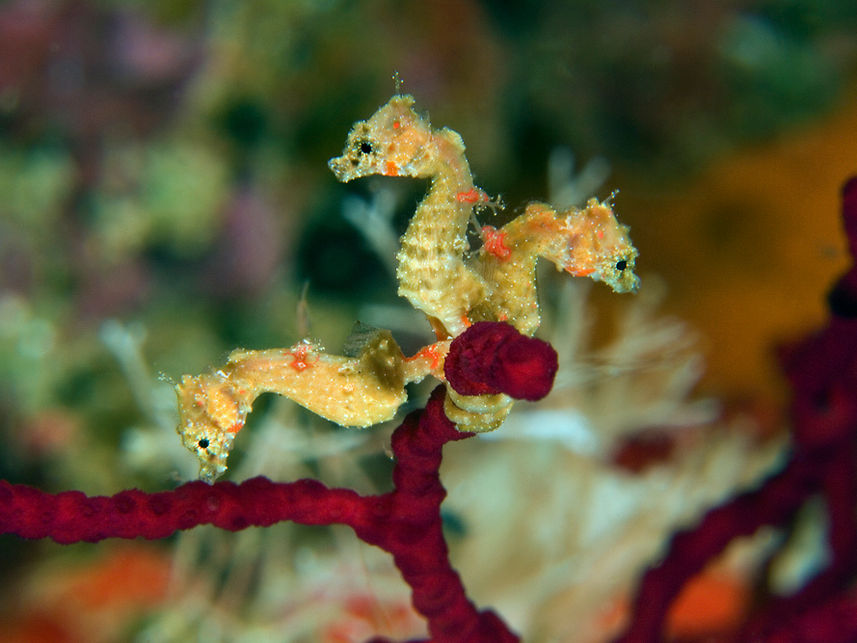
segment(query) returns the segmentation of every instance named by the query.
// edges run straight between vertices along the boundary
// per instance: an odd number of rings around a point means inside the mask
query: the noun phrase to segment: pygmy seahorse
[[[474,185],[461,136],[447,128],[436,130],[413,109],[414,97],[397,94],[368,119],[356,123],[349,134],[342,155],[329,161],[329,166],[339,181],[345,182],[370,175],[399,176],[431,179],[428,193],[418,206],[403,237],[397,257],[398,293],[427,315],[439,339],[457,336],[467,328],[466,311],[484,296],[484,284],[480,276],[464,263],[464,255],[469,249],[466,233],[475,201],[488,199],[486,194]]]
[[[557,268],[577,277],[586,276],[605,283],[618,293],[635,291],[640,283],[634,272],[637,251],[629,239],[628,226],[619,224],[609,203],[592,198],[583,209],[573,208],[559,214],[545,203],[530,203],[524,213],[497,230],[490,226],[483,227],[485,242],[471,265],[482,277],[486,285],[486,296],[466,313],[472,321],[507,321],[523,334],[532,336],[540,325],[535,269],[538,257],[550,260]]]

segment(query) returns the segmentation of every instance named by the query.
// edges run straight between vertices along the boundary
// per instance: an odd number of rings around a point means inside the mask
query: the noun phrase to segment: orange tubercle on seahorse
[[[506,246],[505,241],[506,232],[502,231],[498,231],[494,226],[486,225],[481,228],[484,241],[484,245],[485,251],[503,261],[508,259],[511,255],[511,249]]]
[[[566,272],[575,277],[585,277],[595,273],[595,267],[577,268],[573,266],[570,266],[564,269]]]
[[[285,351],[285,355],[290,356],[294,359],[289,365],[299,373],[310,367],[312,363],[318,359],[313,352],[313,346],[308,342],[299,342],[292,350]]]
[[[436,344],[432,344],[423,348],[410,358],[406,358],[406,362],[411,362],[418,359],[428,359],[431,370],[436,370],[440,363],[441,357],[438,351],[438,348]]]
[[[479,202],[485,202],[489,201],[488,195],[482,190],[474,187],[467,191],[457,193],[456,196],[457,201],[464,203],[469,203],[473,204]]]
[[[442,374],[443,364],[451,342],[450,340],[445,340],[436,342],[424,347],[412,356],[405,359],[405,379],[408,381],[417,381],[422,379],[425,375],[430,374],[442,378]]]

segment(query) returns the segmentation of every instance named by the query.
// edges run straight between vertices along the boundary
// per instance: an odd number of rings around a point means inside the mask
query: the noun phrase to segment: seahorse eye
[[[198,446],[203,449],[209,448],[208,447],[210,443],[208,439],[207,438],[203,438],[198,441]]]
[[[619,260],[615,265],[615,268],[620,271],[624,271],[627,267],[627,262],[625,259],[621,259],[623,260]]]
[[[370,154],[372,151],[372,145],[367,141],[362,141],[359,148],[360,153],[366,154]]]

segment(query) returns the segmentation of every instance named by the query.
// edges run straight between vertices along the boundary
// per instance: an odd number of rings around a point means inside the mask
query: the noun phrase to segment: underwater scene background
[[[546,401],[519,405],[497,432],[448,447],[443,466],[445,531],[454,563],[475,603],[495,609],[526,641],[606,641],[622,631],[643,570],[664,556],[671,534],[782,466],[789,453],[789,390],[774,354],[825,322],[827,289],[849,264],[839,211],[840,186],[857,168],[857,4],[827,0],[703,2],[348,2],[329,0],[170,2],[12,0],[0,5],[0,436],[0,478],[49,490],[109,494],[132,487],[156,492],[195,478],[197,463],[178,441],[174,381],[219,363],[231,348],[288,346],[307,336],[338,352],[356,320],[391,330],[408,355],[432,339],[430,326],[396,294],[394,253],[426,182],[378,177],[340,185],[327,168],[353,122],[370,114],[400,86],[435,125],[460,132],[478,185],[502,197],[506,210],[479,216],[499,226],[534,199],[566,207],[609,197],[639,250],[640,293],[624,296],[544,270],[542,337],[560,353],[560,373]],[[137,540],[68,545],[0,536],[0,641],[362,641],[379,634],[400,639],[425,635],[424,621],[411,610],[409,592],[386,554],[358,541],[346,528],[287,525],[228,533],[204,526],[154,543]],[[669,614],[667,630],[674,641],[726,636],[740,626],[757,601],[760,575],[782,596],[796,591],[830,560],[824,503],[816,498],[786,524],[736,541],[686,587]],[[424,404],[430,385],[419,385],[396,420],[368,430],[342,429],[274,396],[260,399],[235,445],[228,479],[310,477],[370,494],[390,487],[389,435],[406,412]]]

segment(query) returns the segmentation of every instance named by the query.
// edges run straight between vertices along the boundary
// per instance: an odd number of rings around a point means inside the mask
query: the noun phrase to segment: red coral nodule
[[[444,367],[446,379],[455,391],[463,395],[478,395],[504,393],[514,398],[534,401],[545,397],[552,387],[558,366],[557,354],[549,344],[540,340],[522,335],[512,325],[496,322],[478,322],[469,328],[452,342]]]

